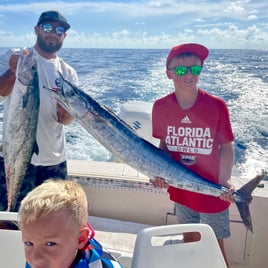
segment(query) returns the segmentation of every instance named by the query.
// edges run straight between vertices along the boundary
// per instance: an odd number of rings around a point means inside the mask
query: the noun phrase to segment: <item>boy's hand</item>
[[[166,183],[164,179],[160,178],[156,177],[158,178],[150,179],[151,184],[152,183],[154,187],[159,188],[168,188],[169,186],[170,185]]]
[[[220,195],[219,197],[220,199],[230,203],[236,202],[235,201],[233,197],[233,193],[235,192],[235,186],[232,184],[227,187],[229,187],[229,191]]]

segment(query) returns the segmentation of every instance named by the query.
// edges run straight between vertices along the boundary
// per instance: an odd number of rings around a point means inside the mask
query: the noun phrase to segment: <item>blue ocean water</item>
[[[263,169],[267,169],[268,161],[268,50],[222,50],[212,49],[200,77],[199,86],[207,91],[224,99],[228,105],[235,137],[235,150],[236,156],[233,176],[242,181],[247,180]],[[102,104],[107,106],[118,113],[122,104],[131,100],[151,102],[173,90],[173,83],[167,79],[165,72],[165,60],[169,50],[143,49],[71,49],[63,48],[59,54],[78,71],[80,87]],[[109,160],[111,155],[107,150],[90,136],[79,124],[75,122],[66,127],[67,153],[69,159],[105,161]]]

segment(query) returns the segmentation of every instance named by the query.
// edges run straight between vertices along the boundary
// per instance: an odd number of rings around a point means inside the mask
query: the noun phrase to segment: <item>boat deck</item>
[[[134,169],[125,163],[113,162],[90,161],[84,160],[68,160],[68,175],[74,177],[96,178],[101,179],[101,178],[118,179],[131,181],[135,180],[136,181],[140,181],[149,182],[149,178],[140,172]]]
[[[91,223],[96,230],[96,237],[103,245],[117,256],[126,268],[130,266],[131,259],[133,252],[137,233],[139,230],[152,225],[161,225],[177,223],[174,213],[174,204],[170,200],[166,190],[154,188],[149,182],[149,178],[124,163],[86,161],[74,160],[68,160],[68,171],[69,179],[76,180],[81,183],[87,194],[89,205],[89,219]],[[264,268],[268,267],[268,257],[265,248],[266,243],[268,240],[268,222],[263,220],[263,211],[268,211],[267,192],[268,181],[264,179],[262,187],[257,187],[253,194],[253,200],[250,206],[254,232],[253,234],[245,229],[235,205],[230,205],[230,211],[231,237],[225,240],[226,249],[228,257],[231,263],[231,268],[254,268],[252,267]]]
[[[131,268],[131,261],[134,249],[136,238],[137,233],[141,230],[145,228],[149,227],[149,225],[137,223],[123,221],[105,218],[95,217],[89,217],[89,221],[94,228],[96,232],[95,237],[98,241],[100,241],[104,248],[105,248],[115,256],[120,262],[124,268]]]

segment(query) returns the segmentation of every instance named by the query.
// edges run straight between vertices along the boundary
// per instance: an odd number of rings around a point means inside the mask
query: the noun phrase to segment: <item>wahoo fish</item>
[[[77,87],[68,82],[62,77],[61,87],[51,89],[54,93],[55,97],[65,108],[81,125],[88,132],[99,142],[122,161],[126,163],[135,169],[152,178],[159,177],[163,178],[169,185],[190,191],[218,197],[223,193],[228,192],[228,187],[215,184],[204,179],[174,160],[164,151],[138,136],[131,127],[105,107],[101,105],[95,100]],[[232,194],[235,200],[243,222],[248,230],[253,231],[251,218],[249,208],[249,204],[252,199],[251,193],[267,173],[263,172],[263,174],[257,176]]]
[[[38,150],[36,144],[36,133],[39,110],[39,90],[37,70],[35,58],[32,51],[27,55],[20,55],[19,57],[16,74],[17,78],[11,93],[5,101],[9,101],[9,105],[5,106],[3,132],[3,153],[5,168],[7,190],[8,206],[7,210],[10,211],[14,210],[22,182],[34,151],[38,154]]]

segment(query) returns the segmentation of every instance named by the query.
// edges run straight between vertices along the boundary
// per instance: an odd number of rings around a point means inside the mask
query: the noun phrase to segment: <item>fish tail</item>
[[[253,234],[253,229],[251,216],[250,214],[249,205],[252,199],[252,195],[251,195],[254,190],[258,185],[263,178],[267,175],[267,171],[263,171],[261,175],[258,175],[243,186],[236,192],[243,196],[244,202],[236,202],[236,205],[240,214],[242,220],[247,229],[249,229]]]
[[[240,216],[243,222],[247,229],[248,229],[253,233],[252,219],[251,218],[249,207],[249,203],[241,202],[236,202],[236,205],[238,210],[240,214]]]

